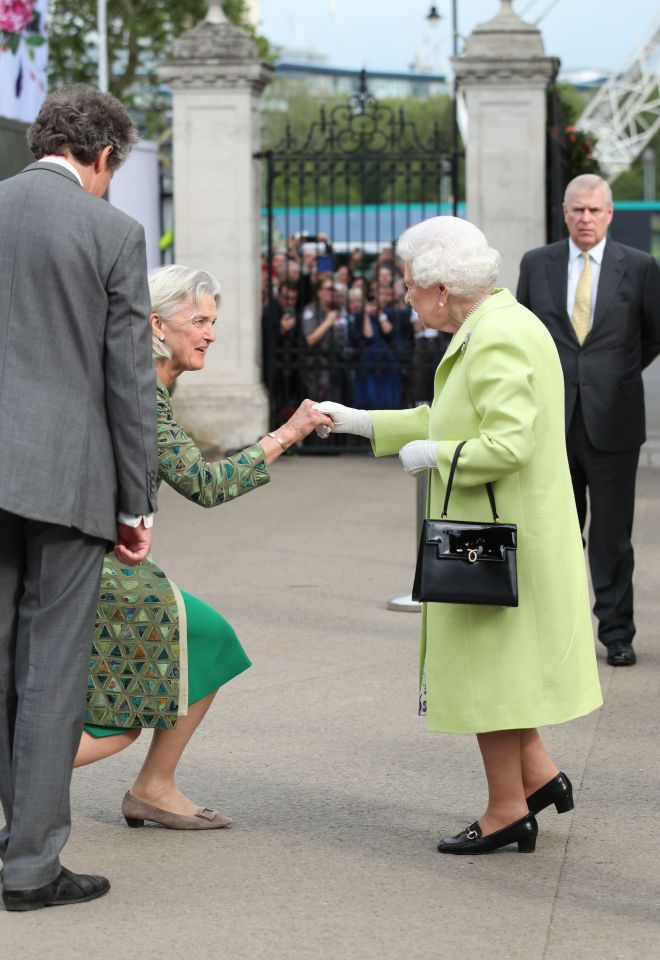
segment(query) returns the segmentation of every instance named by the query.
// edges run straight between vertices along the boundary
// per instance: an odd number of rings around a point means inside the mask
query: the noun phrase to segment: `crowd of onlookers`
[[[433,395],[433,376],[449,338],[425,327],[405,300],[403,264],[389,245],[370,258],[359,246],[343,254],[335,253],[327,236],[320,234],[313,237],[297,234],[289,237],[285,247],[278,247],[262,259],[264,308],[262,318],[263,374],[274,412],[279,417],[306,395],[316,400],[331,399],[366,409],[397,408],[430,400]]]

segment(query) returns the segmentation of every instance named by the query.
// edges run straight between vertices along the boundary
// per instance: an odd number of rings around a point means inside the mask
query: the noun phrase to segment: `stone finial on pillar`
[[[499,11],[493,19],[476,27],[466,41],[464,55],[452,60],[459,87],[465,97],[468,119],[468,133],[466,147],[466,185],[468,218],[483,230],[490,243],[501,252],[503,259],[501,283],[515,290],[520,259],[525,250],[546,243],[546,93],[559,68],[559,59],[545,56],[542,36],[537,27],[522,20],[513,10],[511,0],[501,0]]]
[[[160,66],[159,77],[171,87],[173,106],[173,167],[175,252],[176,262],[210,271],[220,281],[222,298],[216,330],[218,342],[209,350],[203,372],[183,375],[176,389],[175,406],[182,423],[202,442],[226,449],[245,446],[267,430],[267,398],[261,382],[260,362],[261,340],[261,290],[260,253],[261,169],[253,155],[260,150],[260,97],[274,70],[259,60],[256,43],[246,32],[228,21],[219,2],[210,2],[206,19],[177,39],[171,59]]]
[[[204,21],[207,23],[219,24],[228,22],[222,6],[221,0],[209,0],[207,14]]]

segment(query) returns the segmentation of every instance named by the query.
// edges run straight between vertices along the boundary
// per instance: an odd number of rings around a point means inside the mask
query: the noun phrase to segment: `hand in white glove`
[[[368,411],[349,407],[330,401],[324,401],[314,405],[314,409],[329,416],[334,422],[334,433],[347,433],[365,437],[372,440],[374,435],[371,417]]]
[[[403,446],[399,452],[399,457],[406,472],[415,477],[420,476],[426,469],[438,469],[436,457],[436,442],[429,440],[416,440],[410,442]]]

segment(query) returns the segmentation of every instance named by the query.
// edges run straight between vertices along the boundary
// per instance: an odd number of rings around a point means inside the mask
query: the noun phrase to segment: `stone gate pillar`
[[[267,400],[260,376],[261,312],[260,258],[260,163],[252,158],[260,147],[260,97],[272,74],[272,68],[259,60],[256,45],[246,32],[227,21],[219,0],[211,0],[206,20],[178,38],[172,57],[159,68],[160,79],[171,87],[173,103],[173,163],[175,262],[208,270],[220,280],[222,300],[216,327],[217,341],[208,354],[204,371],[183,375],[178,383],[174,401],[178,416],[198,441],[225,449],[245,446],[267,430]]]
[[[465,95],[468,119],[466,150],[467,218],[483,230],[490,242],[503,256],[500,283],[515,292],[520,259],[524,251],[546,243],[546,93],[559,68],[559,59],[545,56],[541,33],[536,27],[523,21],[512,9],[511,0],[501,0],[501,7],[494,19],[478,26],[466,40],[464,56],[452,60],[459,87]]]

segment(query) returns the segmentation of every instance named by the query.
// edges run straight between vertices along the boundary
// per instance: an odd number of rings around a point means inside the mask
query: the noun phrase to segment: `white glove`
[[[314,405],[314,409],[323,413],[330,417],[334,423],[334,433],[347,433],[373,439],[374,435],[372,420],[368,411],[349,407],[330,401],[324,401]]]
[[[399,452],[399,457],[406,472],[415,477],[422,475],[426,469],[438,469],[436,457],[436,442],[429,440],[416,440],[410,442],[403,446]]]

